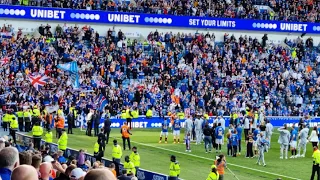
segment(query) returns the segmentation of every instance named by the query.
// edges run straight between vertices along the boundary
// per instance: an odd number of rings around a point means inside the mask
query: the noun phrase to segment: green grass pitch
[[[131,142],[132,146],[137,146],[141,157],[141,168],[168,175],[169,171],[170,155],[175,155],[181,166],[181,178],[187,180],[205,180],[210,171],[210,167],[215,159],[216,153],[214,152],[206,154],[204,148],[204,144],[199,145],[191,144],[191,153],[185,152],[185,146],[183,143],[183,131],[181,134],[181,144],[173,144],[173,135],[169,132],[168,144],[163,143],[159,144],[159,139],[160,129],[133,129],[132,131]],[[257,158],[249,159],[244,157],[245,151],[245,143],[242,139],[242,152],[241,156],[235,157],[227,157],[228,168],[241,180],[273,180],[280,178],[283,180],[298,179],[305,180],[310,178],[312,166],[312,150],[311,143],[308,143],[307,148],[307,153],[305,158],[298,158],[294,159],[280,160],[279,156],[280,152],[280,148],[277,142],[279,134],[274,133],[272,137],[271,150],[265,154],[266,167],[260,166],[256,164]],[[68,136],[68,147],[75,149],[86,149],[88,153],[93,154],[93,147],[97,138],[85,136],[85,132],[81,131],[78,129],[74,129],[74,134]],[[118,139],[120,145],[122,146],[121,134],[120,135],[119,129],[112,129],[111,134],[110,143],[106,146],[105,157],[111,160],[111,151],[112,141],[114,138]],[[236,178],[226,169],[225,180],[232,180]],[[129,155],[131,151],[127,150],[123,152],[123,160],[125,155]],[[222,153],[226,155],[226,143],[222,148]],[[291,152],[288,152],[288,157],[291,157]],[[53,142],[57,142],[56,138]]]

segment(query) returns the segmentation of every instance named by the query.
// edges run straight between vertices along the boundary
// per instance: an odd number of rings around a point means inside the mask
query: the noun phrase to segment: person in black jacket
[[[94,111],[93,119],[94,127],[94,136],[98,136],[99,130],[100,118],[101,120],[100,112],[96,111]]]
[[[205,146],[206,153],[208,153],[208,149],[210,153],[212,149],[212,137],[211,139],[212,131],[211,133],[212,129],[208,126],[210,125],[206,124],[203,130],[203,131]]]
[[[72,130],[74,122],[74,116],[73,112],[69,112],[68,116],[67,116],[68,130],[68,134],[73,134]]]
[[[107,117],[104,122],[104,134],[106,137],[106,144],[108,144],[110,132],[111,132],[111,123],[112,123],[108,117]]]
[[[106,138],[104,134],[104,128],[102,128],[101,127],[100,132],[98,135],[99,150],[99,152],[103,152],[101,153],[104,154],[106,143],[105,145],[106,139]]]
[[[211,133],[212,143],[212,145],[214,149],[215,149],[217,145],[216,142],[215,132],[217,125],[216,123],[213,123],[213,126],[211,130],[212,135]]]

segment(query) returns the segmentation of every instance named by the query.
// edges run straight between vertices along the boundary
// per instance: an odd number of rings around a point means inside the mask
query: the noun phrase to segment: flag
[[[99,111],[103,111],[104,107],[107,105],[107,100],[105,96],[101,95],[101,97],[99,101]]]
[[[29,75],[28,78],[29,76],[29,80],[34,87],[35,87],[38,92],[42,86],[43,87],[47,82],[48,82],[50,78],[49,77],[45,75],[43,76],[39,75],[33,76]]]
[[[6,55],[6,57],[2,58],[0,61],[1,66],[3,66],[9,63],[10,59],[10,57],[9,59]]]
[[[70,73],[70,78],[72,82],[73,88],[75,88],[75,89],[80,87],[79,78],[77,62],[75,61],[74,61],[67,63],[63,64],[59,64],[58,63],[57,68],[67,72]]]
[[[98,88],[102,87],[106,87],[107,86],[103,81],[100,80],[95,82],[96,83]]]
[[[45,108],[48,113],[52,113],[56,111],[57,112],[59,108],[59,105],[54,105],[56,106],[52,105],[50,106],[46,106]]]
[[[105,96],[101,94],[99,95],[97,95],[94,99],[96,106],[97,104],[97,108],[99,111],[103,111],[104,108],[107,104],[107,100]]]

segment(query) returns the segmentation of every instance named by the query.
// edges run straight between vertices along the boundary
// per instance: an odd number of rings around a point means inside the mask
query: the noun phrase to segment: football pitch
[[[199,145],[191,144],[191,148],[192,152],[185,152],[185,146],[183,143],[183,131],[181,134],[181,144],[173,144],[173,135],[169,132],[168,144],[163,143],[159,144],[159,139],[160,129],[132,129],[131,146],[137,146],[141,159],[141,168],[152,171],[164,174],[169,174],[170,155],[175,155],[181,166],[181,173],[180,177],[185,180],[205,180],[210,172],[210,167],[213,163],[217,154],[214,150],[212,153],[205,153],[204,144]],[[307,143],[307,152],[305,158],[286,159],[280,160],[280,148],[277,142],[279,134],[275,132],[272,137],[271,150],[265,154],[266,167],[260,166],[256,164],[257,158],[245,158],[246,148],[244,140],[242,140],[242,151],[240,156],[236,157],[230,157],[226,156],[228,168],[241,180],[275,180],[279,178],[283,180],[298,179],[305,180],[310,178],[312,167],[312,147],[311,143]],[[89,154],[93,154],[93,147],[97,138],[85,136],[85,132],[81,131],[78,129],[74,129],[74,134],[68,134],[68,147],[79,150],[80,149],[86,149]],[[120,131],[119,129],[112,129],[110,136],[109,144],[106,147],[105,158],[111,159],[112,140],[117,138],[119,143],[122,147],[122,141]],[[236,179],[232,173],[226,169],[225,172],[225,180],[231,180]],[[222,153],[226,155],[227,148],[225,143],[222,148]],[[132,152],[128,150],[123,151],[123,161],[125,155],[128,155]],[[291,157],[291,152],[288,152],[288,157]],[[54,139],[55,144],[58,139]]]

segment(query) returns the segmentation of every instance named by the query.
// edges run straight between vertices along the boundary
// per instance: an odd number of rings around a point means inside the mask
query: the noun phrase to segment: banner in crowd
[[[137,173],[137,176],[139,180],[167,180],[168,178],[168,176],[166,175],[157,173],[142,169],[139,169]],[[17,138],[17,141],[23,144],[27,145],[32,139],[31,137],[18,133],[16,134]],[[72,156],[76,158],[78,157],[79,153],[79,151],[74,149],[68,148],[67,148],[66,152],[68,156]],[[86,160],[90,160],[91,162],[92,163],[96,161],[95,157],[91,154],[86,153]],[[58,145],[53,143],[50,143],[51,152],[57,152],[58,150]],[[112,160],[107,159],[103,158],[102,162],[107,168],[112,162]],[[121,164],[120,167],[120,172],[123,168],[123,164]],[[23,146],[19,146],[23,149],[26,148]],[[92,142],[92,147],[94,146],[94,142]],[[44,144],[45,142],[44,143],[43,139],[41,143]]]
[[[158,117],[154,117],[149,119],[145,117],[140,117],[132,120],[132,127],[135,128],[161,128],[163,120],[163,118]],[[266,118],[270,121],[273,126],[279,127],[286,123],[290,126],[293,124],[297,124],[299,121],[301,117],[290,117],[274,116],[270,116]],[[111,118],[111,128],[120,128],[126,120],[122,119]],[[317,126],[320,122],[320,117],[316,117],[311,119],[308,123],[310,127]],[[83,117],[79,118],[78,119],[76,125],[78,128],[82,124],[84,129],[85,128],[87,127],[86,122]],[[224,117],[226,126],[229,126],[229,123],[230,117],[225,116],[227,117]],[[212,125],[215,118],[210,116],[209,121],[209,125],[213,126]],[[103,125],[104,119],[100,119],[100,129]],[[186,120],[181,120],[182,127],[184,127],[184,121]]]
[[[183,27],[182,28],[225,29],[232,30],[274,32],[292,32],[307,33],[320,34],[320,23],[315,23],[294,22],[276,21],[248,20],[244,19],[226,18],[195,17],[191,16],[177,16],[153,14],[128,13],[116,12],[85,10],[59,9],[55,8],[28,7],[21,6],[14,6],[0,5],[0,18],[8,18],[32,20],[59,21],[93,23],[118,24],[149,26]]]

